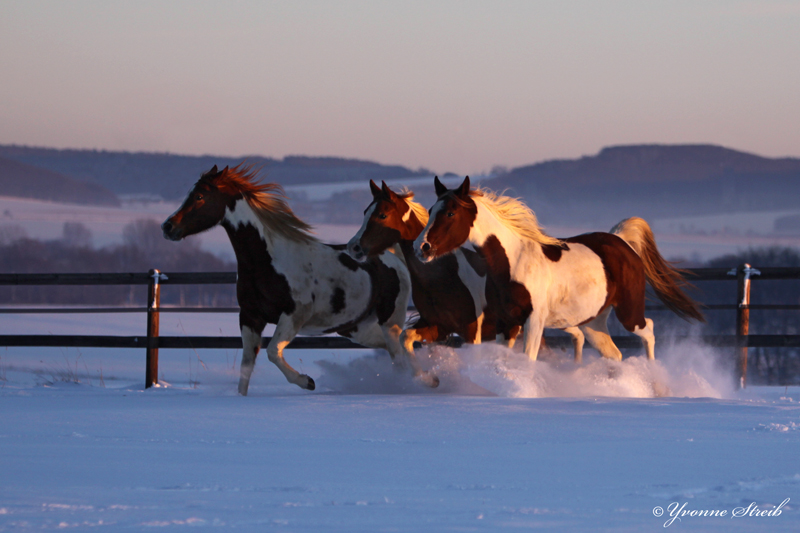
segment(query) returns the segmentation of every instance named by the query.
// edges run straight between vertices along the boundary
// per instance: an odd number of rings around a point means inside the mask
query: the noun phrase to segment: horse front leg
[[[476,319],[474,323],[468,324],[467,329],[467,333],[466,342],[473,344],[480,344],[482,341],[482,331],[485,314],[481,313]]]
[[[544,319],[534,312],[525,321],[523,332],[524,344],[524,351],[532,361],[536,361],[541,343],[544,330]]]
[[[414,377],[418,379],[428,386],[434,388],[439,385],[439,378],[430,372],[425,372],[420,366],[415,356],[413,349],[413,341],[411,350],[406,349],[401,340],[401,336],[403,332],[402,328],[398,325],[385,324],[380,327],[382,331],[386,348],[394,360],[401,355],[405,357],[412,369]]]
[[[240,378],[238,386],[238,393],[243,396],[247,395],[250,379],[254,368],[255,362],[261,346],[261,331],[256,331],[247,326],[242,325],[241,332],[243,347],[242,358],[240,366]]]
[[[283,350],[291,341],[296,335],[299,329],[290,315],[282,314],[279,320],[274,334],[270,342],[267,347],[267,352],[269,360],[276,365],[286,378],[288,382],[295,384],[304,389],[309,390],[315,390],[315,383],[313,379],[307,375],[301,374],[288,364],[283,357]]]
[[[430,325],[424,319],[420,319],[415,323],[413,327],[405,329],[400,336],[400,341],[407,352],[414,353],[414,342],[425,342],[432,343],[437,341],[439,334],[438,327]],[[395,356],[389,352],[394,361]]]

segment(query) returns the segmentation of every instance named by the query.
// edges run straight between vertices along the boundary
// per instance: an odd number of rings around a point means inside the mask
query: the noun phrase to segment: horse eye
[[[383,213],[379,213],[381,214],[378,214],[378,218],[382,220],[386,219],[387,217],[387,215]]]
[[[447,212],[446,216],[449,218],[452,218],[454,215],[454,213],[452,212]]]
[[[196,194],[194,198],[195,201],[200,201],[204,198],[202,194]]]

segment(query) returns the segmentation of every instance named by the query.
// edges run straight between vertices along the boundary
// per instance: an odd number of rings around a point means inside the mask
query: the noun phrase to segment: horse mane
[[[418,219],[420,223],[424,226],[426,225],[429,219],[429,213],[422,205],[412,200],[415,196],[414,192],[404,186],[400,192],[396,193],[399,198],[403,199]]]
[[[254,170],[252,165],[241,163],[234,167],[225,169],[219,174],[213,177],[208,177],[211,184],[222,189],[229,188],[241,193],[244,199],[267,229],[279,234],[291,241],[302,243],[318,242],[317,238],[311,234],[312,226],[299,219],[288,205],[284,190],[278,183],[257,183],[258,170]],[[205,174],[201,180],[206,178]]]
[[[529,239],[543,245],[563,246],[563,241],[545,234],[534,212],[520,199],[496,194],[492,191],[482,188],[469,190],[471,198],[492,213],[502,224],[522,237]]]

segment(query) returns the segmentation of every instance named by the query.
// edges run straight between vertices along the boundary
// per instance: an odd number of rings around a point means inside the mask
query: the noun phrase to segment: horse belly
[[[562,328],[580,325],[596,317],[604,308],[608,299],[608,284],[601,258],[584,246],[579,244],[570,244],[570,251],[565,253],[558,269],[554,270],[552,287],[548,292],[549,297],[548,302],[549,312],[545,327]]]
[[[349,323],[359,318],[370,304],[372,288],[369,273],[359,268],[352,268],[338,259],[341,252],[324,249],[303,261],[299,261],[283,269],[289,280],[292,294],[298,308],[296,312],[300,332],[304,334],[321,334],[337,326]]]

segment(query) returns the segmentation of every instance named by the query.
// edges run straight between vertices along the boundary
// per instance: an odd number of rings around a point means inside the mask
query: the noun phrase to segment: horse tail
[[[699,308],[699,304],[687,296],[683,288],[693,286],[685,280],[685,276],[691,274],[687,270],[676,268],[662,257],[657,248],[652,230],[646,221],[638,217],[631,217],[620,222],[611,229],[611,233],[617,235],[628,243],[643,261],[646,279],[664,305],[684,320],[693,319],[705,323],[705,319]]]

